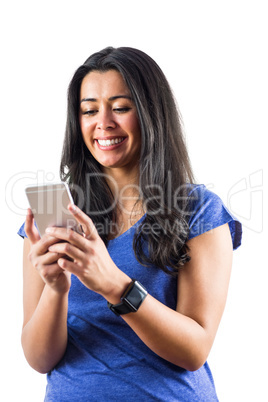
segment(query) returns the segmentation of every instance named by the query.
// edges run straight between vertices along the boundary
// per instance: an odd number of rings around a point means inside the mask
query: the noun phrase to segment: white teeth
[[[117,144],[123,141],[124,138],[114,138],[116,139],[108,140],[98,140],[99,145],[104,146],[110,146],[116,144]]]

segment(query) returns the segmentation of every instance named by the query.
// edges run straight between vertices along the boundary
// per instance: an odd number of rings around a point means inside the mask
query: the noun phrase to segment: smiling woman
[[[26,358],[32,367],[47,375],[46,401],[108,401],[112,400],[145,401],[199,401],[210,402],[218,400],[212,376],[207,361],[225,306],[232,263],[232,250],[237,248],[241,241],[241,225],[229,212],[218,197],[203,186],[195,184],[182,132],[178,111],[169,85],[162,71],[150,57],[135,48],[107,48],[91,56],[75,73],[69,87],[67,123],[61,163],[61,177],[70,184],[76,205],[69,205],[70,211],[83,230],[80,234],[64,228],[49,228],[41,240],[34,223],[33,214],[29,211],[25,224],[19,232],[25,238],[24,265],[24,322],[22,334],[22,343]],[[86,202],[79,208],[81,193]]]
[[[108,174],[113,175],[114,168],[117,168],[116,174],[131,175],[135,174],[137,177],[139,169],[138,167],[141,145],[141,137],[140,128],[135,105],[130,95],[130,92],[120,73],[114,70],[104,72],[92,72],[85,76],[81,85],[81,101],[79,121],[84,141],[90,153],[103,167],[103,171]]]

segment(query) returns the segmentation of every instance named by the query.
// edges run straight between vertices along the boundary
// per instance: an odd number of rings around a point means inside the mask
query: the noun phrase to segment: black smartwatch
[[[148,293],[145,288],[141,285],[142,284],[134,279],[133,278],[131,282],[124,293],[121,298],[121,303],[116,304],[112,304],[109,302],[107,302],[108,306],[112,312],[113,312],[118,316],[132,312],[136,312],[137,311],[144,300]]]

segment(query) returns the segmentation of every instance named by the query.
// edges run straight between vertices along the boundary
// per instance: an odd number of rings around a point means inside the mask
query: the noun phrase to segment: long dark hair
[[[105,243],[108,243],[109,228],[115,217],[115,208],[110,207],[114,201],[107,179],[103,176],[101,167],[89,152],[84,143],[79,123],[80,89],[83,78],[92,71],[103,71],[116,70],[121,74],[129,89],[136,106],[141,132],[140,179],[139,183],[141,198],[146,213],[134,237],[133,245],[136,257],[143,265],[153,264],[167,272],[173,274],[189,260],[186,242],[188,235],[187,193],[189,192],[189,186],[194,180],[182,130],[182,125],[175,99],[165,76],[154,60],[142,51],[127,47],[114,48],[108,47],[101,51],[93,54],[76,71],[70,83],[68,93],[68,108],[66,130],[60,170],[62,180],[67,180],[71,184],[75,201],[92,219]]]

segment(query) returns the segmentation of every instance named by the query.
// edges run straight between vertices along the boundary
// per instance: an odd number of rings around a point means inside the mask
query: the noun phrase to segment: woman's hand
[[[64,293],[69,290],[71,282],[70,273],[62,269],[58,264],[58,259],[63,256],[49,251],[49,247],[59,240],[46,234],[41,238],[34,224],[34,217],[31,210],[28,208],[25,225],[25,231],[31,244],[31,249],[29,254],[29,258],[32,264],[37,270],[45,283],[58,293]]]
[[[69,205],[69,209],[77,221],[81,226],[83,230],[83,235],[80,234],[70,229],[52,227],[46,230],[47,234],[55,239],[53,244],[48,247],[49,252],[68,256],[71,260],[63,258],[58,258],[58,264],[61,268],[77,276],[80,281],[88,288],[100,294],[112,303],[118,303],[122,294],[130,282],[132,280],[116,266],[110,256],[104,243],[100,237],[91,219],[76,206]]]

